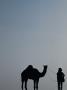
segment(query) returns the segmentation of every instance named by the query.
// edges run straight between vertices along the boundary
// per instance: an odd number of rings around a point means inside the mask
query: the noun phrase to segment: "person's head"
[[[62,69],[63,68],[58,68],[58,72],[59,70],[61,73]]]

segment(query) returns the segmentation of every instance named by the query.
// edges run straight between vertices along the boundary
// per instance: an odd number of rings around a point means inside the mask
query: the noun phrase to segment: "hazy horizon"
[[[46,64],[48,65],[46,76],[41,79],[40,78],[39,86],[39,90],[57,90],[56,75],[56,73],[53,74],[49,69],[49,67],[52,71],[57,72],[59,66],[63,68],[63,71],[66,75],[67,77],[67,55],[67,1],[65,0],[0,0],[0,89],[3,90],[21,90],[21,81],[20,76],[22,71],[30,64],[31,64],[41,72],[43,71],[43,65]],[[29,80],[28,83],[28,90],[33,90],[33,81]],[[66,90],[67,87],[65,82],[64,90]]]

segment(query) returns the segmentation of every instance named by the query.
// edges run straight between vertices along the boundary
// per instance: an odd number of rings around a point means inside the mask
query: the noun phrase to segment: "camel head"
[[[47,65],[43,65],[44,69],[46,69],[46,71],[48,66]]]

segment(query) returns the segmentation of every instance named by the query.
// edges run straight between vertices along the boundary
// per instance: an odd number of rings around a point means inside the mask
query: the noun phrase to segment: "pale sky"
[[[58,69],[58,67],[62,67],[64,72],[66,75],[67,77],[67,0],[0,0],[0,90],[21,90],[21,84],[20,75],[23,70],[30,64],[31,64],[41,72],[42,72],[43,68],[43,64],[47,64],[48,65],[48,69],[45,77],[41,78],[39,84],[39,90],[57,90],[56,75],[56,73]],[[28,85],[28,90],[33,90],[33,82],[29,80]],[[65,82],[64,90],[67,90],[67,85],[66,87],[67,82]],[[49,67],[52,71],[56,72],[54,73],[52,73],[49,69]],[[52,80],[53,79],[55,80]]]

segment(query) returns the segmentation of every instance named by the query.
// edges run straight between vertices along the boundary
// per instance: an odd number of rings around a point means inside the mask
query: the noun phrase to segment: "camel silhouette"
[[[34,69],[32,65],[29,65],[21,74],[21,78],[22,86],[22,90],[23,90],[23,84],[25,81],[25,89],[27,90],[27,83],[28,79],[32,79],[34,81],[34,90],[37,89],[35,90],[39,90],[38,89],[39,78],[44,77],[47,71],[47,65],[44,65],[44,68],[42,73],[40,73],[35,67]]]

